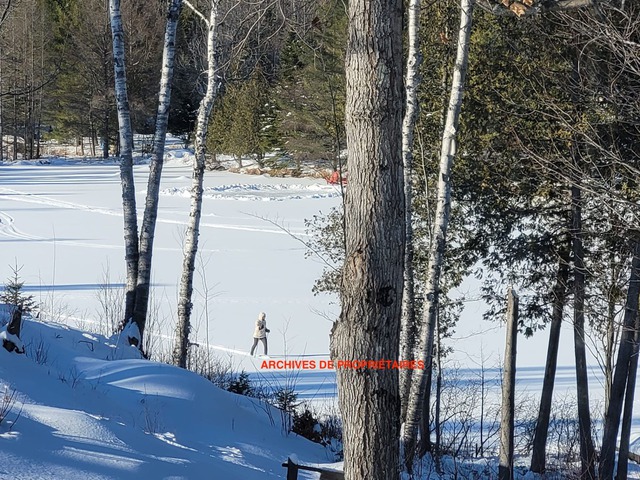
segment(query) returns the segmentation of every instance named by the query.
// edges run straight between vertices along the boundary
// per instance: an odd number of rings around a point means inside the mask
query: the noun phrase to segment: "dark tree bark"
[[[500,432],[499,470],[498,475],[499,480],[513,480],[514,476],[513,468],[514,454],[514,423],[515,401],[515,389],[518,319],[518,295],[510,288],[508,292],[506,323],[507,328],[502,388],[502,398]]]
[[[599,465],[599,480],[612,480],[613,476],[615,456],[615,450],[623,403],[631,361],[635,346],[634,340],[636,320],[638,313],[638,297],[640,293],[640,242],[636,239],[634,243],[633,257],[626,302],[620,345],[618,351],[614,376],[609,397],[609,402],[604,421],[604,430]]]
[[[595,468],[596,456],[592,438],[589,397],[588,375],[586,361],[585,336],[584,330],[585,270],[583,246],[581,186],[575,185],[571,187],[573,216],[573,243],[574,277],[574,338],[579,428],[580,438],[581,479],[596,479]]]
[[[346,128],[348,153],[349,187],[345,201],[346,235],[346,259],[344,267],[341,315],[332,328],[331,355],[334,362],[397,359],[399,354],[399,336],[403,278],[404,237],[405,233],[401,130],[403,114],[402,21],[403,2],[399,0],[351,0],[349,4],[349,36],[346,60]],[[399,480],[399,454],[400,412],[398,370],[389,370],[337,368],[339,406],[343,419],[345,480]]]
[[[18,305],[14,310],[12,314],[12,317],[6,328],[7,333],[16,337],[20,339],[22,320],[22,306]],[[23,354],[25,351],[23,345],[18,345],[10,339],[3,339],[3,346],[7,351],[12,352]]]
[[[566,298],[566,293],[569,270],[569,253],[571,246],[571,241],[569,237],[568,244],[560,253],[555,284],[553,290],[553,307],[544,377],[537,423],[533,443],[533,448],[531,466],[531,471],[538,473],[544,473],[546,462],[546,447],[548,435],[548,431],[557,363],[560,335]]]
[[[636,379],[638,364],[638,360],[639,346],[638,342],[640,323],[637,316],[636,319],[633,352],[630,362],[628,378],[627,382],[620,439],[619,454],[617,468],[617,479],[627,479],[631,428],[633,417],[633,405],[635,393]]]

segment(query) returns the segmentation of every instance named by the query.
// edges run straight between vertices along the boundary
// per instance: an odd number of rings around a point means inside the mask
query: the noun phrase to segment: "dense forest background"
[[[225,13],[218,29],[217,59],[219,63],[218,100],[211,124],[209,146],[210,153],[228,153],[241,162],[242,157],[252,156],[261,162],[267,152],[280,149],[299,159],[317,159],[334,160],[344,145],[344,52],[346,44],[346,12],[343,2],[323,1],[288,5],[286,12],[278,3],[227,4],[219,8]],[[118,152],[118,129],[114,93],[113,62],[108,2],[101,0],[15,0],[0,33],[0,121],[3,140],[0,159],[37,158],[41,155],[41,142],[45,139],[79,142],[83,155],[107,157]],[[137,134],[153,134],[161,67],[166,2],[131,1],[123,4],[127,51],[128,84],[133,128]],[[196,13],[185,7],[180,19],[169,131],[188,142],[193,133],[198,106],[206,86],[206,28]]]

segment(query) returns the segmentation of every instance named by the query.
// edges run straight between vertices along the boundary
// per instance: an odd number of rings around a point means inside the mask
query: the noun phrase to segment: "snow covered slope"
[[[291,453],[306,461],[326,463],[332,460],[322,447],[294,434],[285,435],[281,426],[280,412],[258,401],[221,390],[200,376],[175,367],[139,359],[131,347],[116,348],[117,338],[108,339],[64,326],[28,320],[24,323],[23,336],[28,355],[10,354],[0,347],[0,394],[8,401],[15,390],[15,400],[0,427],[0,478],[29,479],[204,479],[209,478],[244,479],[286,478],[281,464]]]

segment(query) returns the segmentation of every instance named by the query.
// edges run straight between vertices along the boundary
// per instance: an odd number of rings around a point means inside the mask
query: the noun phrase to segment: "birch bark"
[[[210,12],[207,24],[208,29],[207,42],[207,85],[205,94],[199,106],[195,139],[195,157],[192,175],[191,205],[188,224],[184,242],[182,271],[179,289],[178,306],[178,317],[173,354],[173,363],[186,369],[188,352],[190,325],[190,318],[192,309],[193,278],[195,267],[202,207],[203,187],[203,180],[205,168],[206,139],[210,117],[216,95],[216,84],[217,64],[215,55],[216,41],[216,32],[219,0],[212,0],[210,6]]]
[[[426,295],[420,335],[418,353],[427,370],[432,368],[434,335],[438,302],[440,277],[446,244],[446,235],[450,213],[451,186],[450,177],[455,153],[456,137],[465,84],[474,0],[461,0],[461,15],[457,51],[446,121],[442,141],[437,192],[437,200],[433,239],[429,259],[428,273],[425,289]],[[411,384],[406,419],[402,435],[406,466],[410,471],[414,458],[419,424],[425,395],[429,395],[425,388],[427,374],[426,370],[415,370]]]
[[[404,172],[405,220],[405,245],[403,289],[400,343],[400,360],[413,360],[415,355],[415,340],[416,336],[414,278],[413,271],[413,252],[412,197],[413,191],[412,180],[413,158],[412,151],[415,127],[418,111],[417,91],[420,84],[419,68],[422,58],[420,51],[419,33],[421,0],[410,0],[408,7],[408,52],[405,83],[406,95],[406,105],[402,128],[402,149]],[[400,376],[401,421],[405,420],[411,381],[412,369],[402,369]]]
[[[171,85],[173,77],[176,43],[176,35],[179,17],[182,6],[182,0],[171,0],[168,11],[165,32],[161,75],[156,125],[147,191],[145,209],[140,234],[138,271],[133,318],[143,336],[148,309],[150,286],[153,243],[158,209],[160,183],[163,165],[165,144],[168,125],[171,94]]]
[[[137,282],[139,253],[138,244],[138,232],[132,152],[133,138],[127,89],[126,76],[124,34],[120,4],[120,0],[109,0],[110,25],[112,34],[115,81],[115,93],[119,128],[120,150],[120,176],[122,188],[126,272],[125,301],[125,323],[133,318],[133,314],[135,302],[135,291]]]

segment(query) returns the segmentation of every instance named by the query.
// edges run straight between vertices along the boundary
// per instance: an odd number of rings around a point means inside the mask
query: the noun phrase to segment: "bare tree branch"
[[[209,21],[206,16],[199,11],[192,3],[187,0],[183,0],[183,3],[189,8],[199,17],[204,21],[207,26],[209,26]]]
[[[9,10],[11,6],[12,0],[7,0],[7,3],[4,9],[4,10],[0,16],[0,28],[4,22],[7,18],[9,11]]]
[[[293,233],[288,229],[284,226],[271,219],[256,214],[246,213],[248,215],[253,217],[267,222],[271,224],[281,230],[295,240],[299,242],[303,245],[323,262],[328,267],[335,271],[339,271],[336,267],[329,262],[322,254],[309,243],[305,241],[298,236]]]

